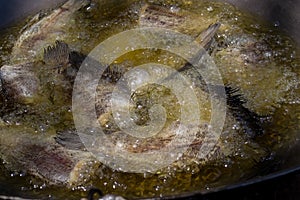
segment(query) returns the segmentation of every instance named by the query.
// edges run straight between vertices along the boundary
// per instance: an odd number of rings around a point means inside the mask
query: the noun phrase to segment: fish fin
[[[64,65],[65,64],[69,63],[70,50],[68,46],[65,42],[57,40],[53,46],[48,46],[48,47],[44,49],[44,57],[43,59],[46,64]]]
[[[196,41],[202,45],[204,49],[208,50],[210,47],[213,41],[213,39],[216,33],[219,29],[221,25],[218,21],[217,23],[211,24],[207,29],[203,31],[196,37],[195,41]]]
[[[231,112],[232,110],[233,115],[236,119],[236,120],[242,124],[242,127],[245,127],[245,132],[250,138],[254,138],[259,135],[261,135],[265,132],[262,126],[262,122],[269,117],[265,116],[261,116],[256,113],[245,107],[246,100],[240,92],[240,90],[229,85],[228,84],[225,88],[227,103],[228,108]]]
[[[84,151],[86,150],[85,147],[76,131],[72,130],[67,130],[65,131],[57,132],[57,134],[54,138],[57,143],[66,148],[72,150],[80,150]]]

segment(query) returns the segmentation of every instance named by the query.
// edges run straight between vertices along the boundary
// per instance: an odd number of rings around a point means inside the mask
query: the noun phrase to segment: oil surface
[[[210,162],[203,166],[184,166],[180,168],[169,169],[169,174],[133,174],[116,172],[104,166],[99,168],[98,175],[89,185],[66,190],[64,187],[53,186],[43,181],[20,172],[7,171],[3,165],[0,171],[0,187],[1,193],[18,195],[31,198],[68,199],[79,199],[86,195],[86,191],[91,186],[100,188],[105,194],[117,194],[128,198],[157,197],[207,190],[244,180],[259,174],[268,173],[268,169],[278,164],[277,156],[289,150],[299,138],[300,114],[300,91],[299,86],[300,64],[299,55],[292,40],[280,32],[279,28],[264,22],[246,13],[241,12],[229,4],[192,0],[162,0],[154,1],[150,0],[146,3],[161,5],[175,9],[183,9],[200,16],[203,21],[203,28],[218,21],[222,24],[221,28],[216,38],[217,45],[212,49],[212,56],[220,70],[225,83],[235,86],[246,100],[246,107],[254,112],[269,117],[264,124],[265,133],[254,140],[270,153],[262,160],[257,160],[245,157],[244,150],[236,150],[237,155],[232,158]],[[140,8],[144,5],[145,1],[136,1],[132,0],[120,1],[114,0],[112,1],[100,1],[92,5],[80,9],[67,26],[70,33],[64,40],[73,49],[86,55],[98,44],[111,36],[128,29],[137,27]],[[125,60],[132,60],[125,65],[138,65],[145,59],[170,66],[178,66],[185,61],[165,52],[150,52],[146,50],[129,54],[115,61],[115,64],[121,63]],[[26,22],[22,22],[21,25],[3,31],[0,41],[0,65],[10,64],[9,56],[14,43],[18,37],[20,31]],[[45,135],[45,130],[38,127],[48,127],[50,123],[56,125],[48,129],[47,134],[51,134],[63,127],[72,125],[72,113],[66,111],[62,117],[55,117],[48,119],[40,119],[41,124],[31,126],[39,133]],[[10,116],[11,121],[23,123],[22,116]],[[230,142],[230,137],[225,134],[223,140]],[[60,99],[62,105],[70,100]],[[66,123],[56,123],[57,120],[69,121]],[[60,109],[49,111],[55,113],[60,113]],[[0,106],[6,103],[0,98]],[[39,112],[48,112],[48,110],[40,110]],[[260,163],[254,166],[252,162]],[[197,33],[187,32],[192,35]],[[46,120],[49,124],[43,124]],[[244,141],[247,149],[247,142]]]

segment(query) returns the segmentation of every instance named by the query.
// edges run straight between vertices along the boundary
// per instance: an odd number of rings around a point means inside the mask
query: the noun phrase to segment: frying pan
[[[228,185],[223,187],[215,188],[212,190],[202,191],[174,196],[167,197],[165,198],[171,199],[175,198],[182,199],[197,199],[201,198],[206,199],[218,199],[222,198],[241,199],[299,199],[296,197],[300,197],[300,181],[300,141],[299,144],[289,150],[283,157],[284,162],[270,173],[260,177],[255,177],[245,182],[241,182],[233,185]],[[291,36],[300,48],[300,0],[263,0],[216,0],[219,1],[224,1],[232,4],[241,9],[263,18],[278,26],[290,36]],[[42,9],[51,8],[67,0],[12,0],[8,1],[0,0],[0,30],[27,15],[35,13]]]

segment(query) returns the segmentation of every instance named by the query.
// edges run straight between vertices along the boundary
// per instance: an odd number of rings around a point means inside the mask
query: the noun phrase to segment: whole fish
[[[240,89],[240,91],[247,100],[246,107],[253,111],[262,115],[267,115],[271,113],[283,103],[290,103],[292,99],[299,99],[293,94],[299,82],[294,80],[300,79],[297,73],[297,58],[294,45],[286,38],[282,37],[275,32],[258,25],[253,21],[250,22],[251,27],[244,27],[243,18],[239,18],[240,14],[235,9],[223,10],[229,14],[221,13],[225,17],[221,17],[217,14],[205,19],[194,13],[184,11],[183,9],[172,8],[168,9],[157,6],[147,5],[143,7],[139,20],[139,23],[144,26],[167,28],[191,35],[196,41],[201,42],[201,37],[197,37],[197,29],[205,24],[218,21],[221,25],[215,38],[216,42],[211,46],[209,50],[220,71],[225,84],[229,84]],[[235,22],[227,19],[229,15]],[[266,74],[269,74],[268,78],[262,77]],[[208,5],[208,9],[213,8],[213,6]],[[249,90],[249,85],[255,89]],[[289,44],[284,47],[284,43]]]
[[[114,118],[111,104],[112,92],[114,91],[116,83],[129,67],[115,65],[104,72],[104,80],[99,82],[97,89],[96,112],[99,117],[99,121],[104,131],[113,142],[119,144],[130,152],[141,153],[154,150],[158,150],[168,144],[176,135],[176,131],[179,117],[178,104],[172,95],[162,88],[156,89],[151,86],[147,87],[140,91],[135,92],[131,97],[131,105],[127,105],[122,109],[132,109],[131,111],[137,115],[134,119],[129,118],[121,123],[131,123],[127,121],[134,120],[137,125],[143,125],[150,123],[149,110],[154,104],[162,104],[167,111],[167,117],[175,121],[165,127],[153,138],[141,139],[136,144],[136,139],[128,135],[118,127]],[[202,121],[200,126],[195,126],[191,123],[187,131],[183,134],[190,135],[199,132],[198,136],[191,145],[191,147],[184,156],[175,162],[174,166],[190,165],[195,162],[199,164],[206,164],[213,160],[223,160],[227,156],[235,153],[232,147],[243,148],[244,141],[250,141],[246,154],[250,155],[251,149],[254,151],[258,150],[256,155],[251,159],[258,160],[267,155],[267,151],[249,138],[255,137],[263,132],[261,125],[259,121],[259,116],[249,110],[243,106],[244,102],[234,89],[226,86],[227,98],[226,122],[222,132],[230,134],[224,136],[233,142],[227,145],[221,138],[209,155],[203,159],[198,160],[194,158],[202,144],[204,135],[209,135],[208,131],[209,119],[210,113],[201,108],[208,108],[208,90],[201,81],[201,77],[189,62],[179,67],[178,71],[194,81],[196,86],[201,88],[198,94],[201,109],[200,111],[204,116],[205,121]],[[151,5],[147,5],[142,8],[139,20],[140,26],[145,27],[174,28],[179,24],[184,22],[182,16],[165,8]],[[208,51],[220,26],[219,22],[210,26],[195,37],[195,41],[199,43],[199,51],[202,47]],[[151,69],[141,69],[140,74],[134,74],[132,79],[137,82],[149,78],[142,75],[144,74],[151,74]],[[240,127],[236,132],[232,128],[238,123]],[[161,82],[174,78],[172,76],[165,79],[162,78]],[[120,100],[118,104],[122,105],[127,103]],[[159,78],[163,72],[155,75]],[[184,145],[177,148],[184,148]],[[126,86],[120,90],[125,90]],[[198,58],[197,54],[193,57]],[[224,109],[218,112],[224,112]]]
[[[27,62],[35,59],[41,59],[42,51],[44,48],[57,40],[62,40],[66,38],[71,25],[75,23],[74,18],[74,13],[88,4],[89,0],[69,0],[63,5],[57,9],[53,11],[49,16],[42,17],[40,13],[33,17],[30,23],[33,24],[26,29],[25,29],[14,45],[11,55],[11,63],[17,63]]]
[[[7,102],[1,109],[1,117],[4,121],[1,125],[1,131],[0,135],[1,147],[0,146],[1,157],[9,170],[22,171],[39,177],[53,184],[71,185],[76,182],[80,183],[82,181],[81,177],[86,171],[93,172],[88,166],[92,168],[98,165],[92,155],[83,148],[79,150],[69,150],[59,145],[55,139],[59,126],[68,126],[68,121],[71,116],[69,111],[70,109],[72,86],[68,78],[67,74],[59,71],[65,68],[72,68],[71,53],[67,44],[58,41],[55,45],[45,48],[44,60],[11,66],[5,65],[0,70],[2,86],[2,93]],[[91,176],[86,173],[85,177]]]

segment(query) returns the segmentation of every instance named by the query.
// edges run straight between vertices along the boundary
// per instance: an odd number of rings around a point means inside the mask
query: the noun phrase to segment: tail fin
[[[219,28],[220,28],[221,25],[218,21],[217,23],[213,24],[210,25],[206,30],[202,31],[199,35],[195,40],[196,41],[202,45],[205,50],[206,48],[206,51],[210,47],[214,37]]]

